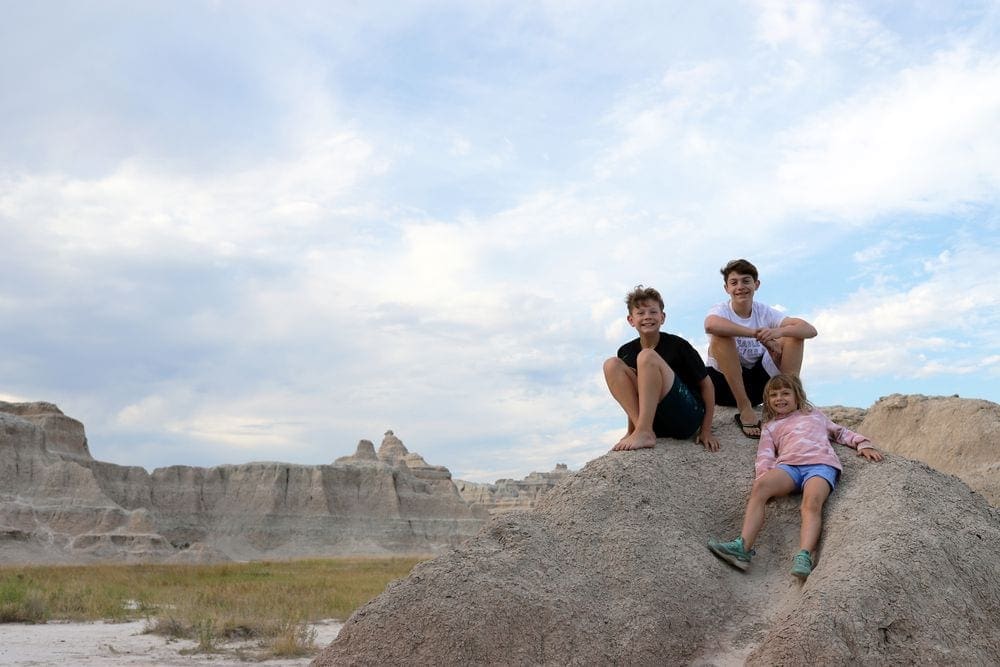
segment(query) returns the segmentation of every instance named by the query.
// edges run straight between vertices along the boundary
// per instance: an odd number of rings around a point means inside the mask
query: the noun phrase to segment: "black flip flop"
[[[757,421],[756,424],[744,424],[741,420],[738,411],[734,416],[734,420],[737,425],[745,436],[755,440],[760,438],[761,426],[762,426],[761,421]],[[758,432],[756,435],[748,433],[748,429],[753,429],[756,428]]]

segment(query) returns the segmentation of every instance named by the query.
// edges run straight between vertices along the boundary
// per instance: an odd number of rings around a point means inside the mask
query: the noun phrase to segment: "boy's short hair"
[[[752,263],[745,259],[735,259],[727,263],[720,271],[725,281],[728,281],[729,274],[733,272],[744,275],[751,275],[755,282],[759,279],[757,269]]]
[[[807,398],[806,393],[799,377],[793,374],[780,373],[770,378],[763,389],[763,401],[762,416],[764,422],[770,421],[777,416],[771,408],[769,398],[770,392],[782,389],[790,389],[799,410],[807,413],[812,411],[813,406]]]
[[[655,288],[649,287],[645,287],[640,284],[627,294],[625,300],[629,315],[642,301],[657,301],[662,312],[665,308],[665,304],[660,294]]]

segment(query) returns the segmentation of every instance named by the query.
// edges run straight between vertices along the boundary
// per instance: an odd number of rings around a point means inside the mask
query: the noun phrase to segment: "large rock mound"
[[[981,493],[995,506],[1000,506],[1000,405],[985,400],[963,399],[956,396],[944,397],[893,394],[882,398],[867,411],[859,428],[885,449],[923,462],[939,470],[958,476],[973,489]]]
[[[654,450],[610,453],[597,459],[544,496],[532,512],[495,515],[477,536],[445,555],[422,564],[352,616],[336,640],[314,661],[314,665],[490,664],[543,665],[792,664],[1000,664],[1000,513],[957,479],[895,454],[872,464],[837,446],[845,468],[841,483],[826,505],[824,530],[815,571],[804,584],[788,574],[799,533],[798,497],[779,499],[769,505],[767,522],[756,546],[758,555],[748,573],[737,572],[714,558],[704,546],[708,538],[737,535],[751,482],[755,445],[736,431],[730,411],[721,410],[716,425],[724,450],[712,454],[691,443],[662,439]]]

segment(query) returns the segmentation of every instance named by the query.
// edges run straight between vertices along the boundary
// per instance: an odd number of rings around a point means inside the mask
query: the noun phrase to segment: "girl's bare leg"
[[[818,543],[822,527],[822,509],[831,491],[829,483],[821,477],[812,477],[806,481],[803,487],[801,510],[800,548],[809,551],[811,555],[815,550]]]
[[[747,550],[751,549],[760,530],[764,523],[766,502],[771,498],[788,495],[795,490],[795,483],[789,474],[783,470],[776,468],[769,471],[754,482],[746,510],[741,533],[744,545]]]

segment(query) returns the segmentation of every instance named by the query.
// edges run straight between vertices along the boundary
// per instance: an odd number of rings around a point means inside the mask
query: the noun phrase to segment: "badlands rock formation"
[[[434,554],[475,534],[496,504],[490,497],[480,504],[463,499],[446,467],[429,465],[419,454],[409,452],[390,430],[376,453],[373,443],[361,440],[354,455],[339,458],[331,465],[312,466],[262,462],[204,468],[177,465],[152,471],[93,460],[82,425],[49,403],[0,404],[0,563],[86,562],[101,560],[196,562],[333,555]],[[527,484],[533,491],[540,485],[533,480]]]
[[[456,480],[456,487],[463,498],[474,506],[486,508],[491,514],[530,509],[536,505],[540,498],[562,480],[572,474],[565,464],[557,464],[554,470],[548,473],[532,472],[522,480],[501,479],[492,484],[479,483]]]
[[[507,665],[730,665],[869,664],[1000,665],[1000,512],[956,478],[894,453],[873,464],[838,446],[845,471],[825,510],[825,526],[814,573],[803,583],[788,574],[799,533],[798,497],[778,499],[770,504],[752,568],[743,574],[714,558],[704,545],[709,538],[737,535],[751,482],[755,445],[736,430],[730,410],[721,409],[715,418],[723,449],[713,454],[689,442],[661,439],[654,450],[609,453],[593,461],[541,499],[532,512],[495,515],[474,538],[438,558],[423,563],[350,618],[337,639],[314,661],[314,665],[502,664]],[[874,429],[882,412],[909,409],[895,399],[868,414]],[[951,432],[943,434],[942,445],[953,442]]]
[[[893,394],[880,398],[869,410],[837,406],[823,409],[834,421],[871,437],[882,449],[924,462],[938,470],[957,476],[995,506],[1000,506],[1000,405],[985,400],[935,396]]]
[[[885,449],[926,463],[936,469],[957,476],[972,488],[982,494],[995,506],[1000,506],[1000,405],[984,400],[894,394],[882,398],[866,412],[859,428]]]
[[[15,403],[0,401],[0,412],[15,415],[37,426],[44,441],[44,448],[47,452],[77,459],[90,460],[91,456],[82,423],[63,414],[55,404],[45,402]]]

